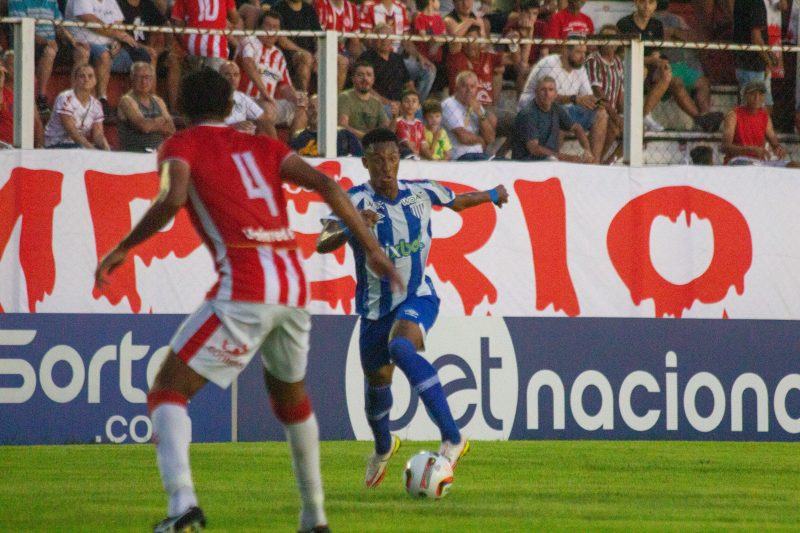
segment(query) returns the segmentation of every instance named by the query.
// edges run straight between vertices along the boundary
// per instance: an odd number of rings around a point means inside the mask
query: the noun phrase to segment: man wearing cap
[[[765,108],[765,96],[767,89],[764,83],[760,81],[750,81],[743,88],[743,105],[738,106],[727,113],[724,122],[721,150],[725,155],[725,164],[763,164],[774,159],[779,160],[769,163],[778,166],[784,166],[786,154],[775,133],[771,119]],[[770,149],[765,147],[765,139],[769,144]]]

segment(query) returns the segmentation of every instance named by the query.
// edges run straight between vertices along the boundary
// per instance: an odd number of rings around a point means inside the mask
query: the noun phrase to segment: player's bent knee
[[[306,394],[299,403],[289,404],[282,403],[272,394],[270,394],[270,401],[274,413],[280,422],[284,424],[293,424],[302,422],[308,419],[313,413],[313,411],[309,397]]]

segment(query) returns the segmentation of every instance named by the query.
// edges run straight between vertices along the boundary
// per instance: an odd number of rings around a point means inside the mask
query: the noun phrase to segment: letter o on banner
[[[786,406],[786,402],[789,391],[793,389],[800,389],[800,374],[788,374],[778,384],[774,393],[774,411],[777,419],[780,425],[786,432],[794,434],[800,433],[800,418],[792,418],[788,412]]]
[[[42,389],[51,400],[60,403],[67,403],[75,399],[83,387],[85,380],[85,367],[80,355],[74,348],[66,345],[58,345],[51,348],[43,357],[39,371],[39,378]],[[72,373],[69,383],[62,388],[54,382],[52,373],[55,364],[63,361],[70,365]]]
[[[726,400],[724,388],[716,376],[708,372],[700,372],[691,377],[686,386],[683,400],[685,413],[689,422],[693,428],[701,432],[710,432],[717,428],[721,422],[726,412]],[[705,387],[711,391],[713,398],[713,405],[712,412],[706,417],[701,416],[697,411],[696,406],[696,397],[698,390]]]
[[[639,305],[644,299],[653,298],[655,305],[655,314],[659,317],[670,315],[678,317],[696,301],[707,303],[719,302],[726,296],[730,287],[734,286],[740,295],[744,289],[744,277],[752,264],[752,240],[748,225],[742,213],[732,204],[716,195],[687,186],[657,188],[632,200],[619,211],[610,224],[607,236],[608,253],[616,271],[629,290],[634,304]],[[705,272],[690,282],[682,285],[676,285],[663,278],[654,267],[650,252],[650,234],[653,221],[661,215],[676,221],[683,212],[688,225],[693,214],[710,222],[714,237],[714,249],[711,263]]]

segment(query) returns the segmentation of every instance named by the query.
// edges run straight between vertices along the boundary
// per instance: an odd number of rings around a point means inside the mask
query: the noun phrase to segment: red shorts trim
[[[271,395],[270,397],[271,405],[276,416],[282,423],[289,424],[302,422],[309,418],[313,412],[309,397],[307,396],[300,403],[292,405],[282,405],[277,403]]]
[[[184,362],[188,363],[200,348],[204,346],[206,342],[213,334],[220,325],[220,319],[213,313],[206,321],[184,345],[176,355]]]
[[[166,390],[161,390],[150,392],[147,396],[148,411],[151,413],[160,405],[166,403],[170,403],[180,405],[185,407],[188,403],[188,399],[177,391],[164,389]]]

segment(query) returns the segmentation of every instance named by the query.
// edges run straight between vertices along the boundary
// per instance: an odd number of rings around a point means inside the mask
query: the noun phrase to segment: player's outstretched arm
[[[384,253],[376,239],[369,230],[361,215],[356,210],[343,190],[332,179],[310,166],[298,156],[294,155],[285,159],[281,166],[281,176],[285,179],[303,187],[314,190],[320,194],[332,210],[347,227],[353,236],[363,245],[367,258],[367,264],[373,272],[389,280],[393,291],[398,292],[404,290],[404,285],[393,264]]]
[[[457,195],[450,207],[453,211],[459,211],[485,203],[491,202],[501,208],[503,204],[508,203],[508,193],[503,185],[498,185],[496,188],[485,191],[478,191],[469,193],[465,193]]]
[[[349,228],[335,220],[330,220],[325,223],[322,231],[318,237],[316,249],[318,253],[329,253],[334,251],[346,243],[352,234]],[[360,212],[363,222],[371,229],[378,221],[378,215],[374,211],[368,210],[363,210]]]
[[[119,267],[125,260],[128,252],[131,248],[144,241],[156,233],[174,217],[187,200],[189,179],[190,174],[188,165],[181,161],[172,160],[163,163],[161,173],[161,189],[159,194],[143,216],[126,237],[121,240],[116,246],[101,259],[95,271],[95,283],[100,287],[106,283],[106,275],[111,273]]]

